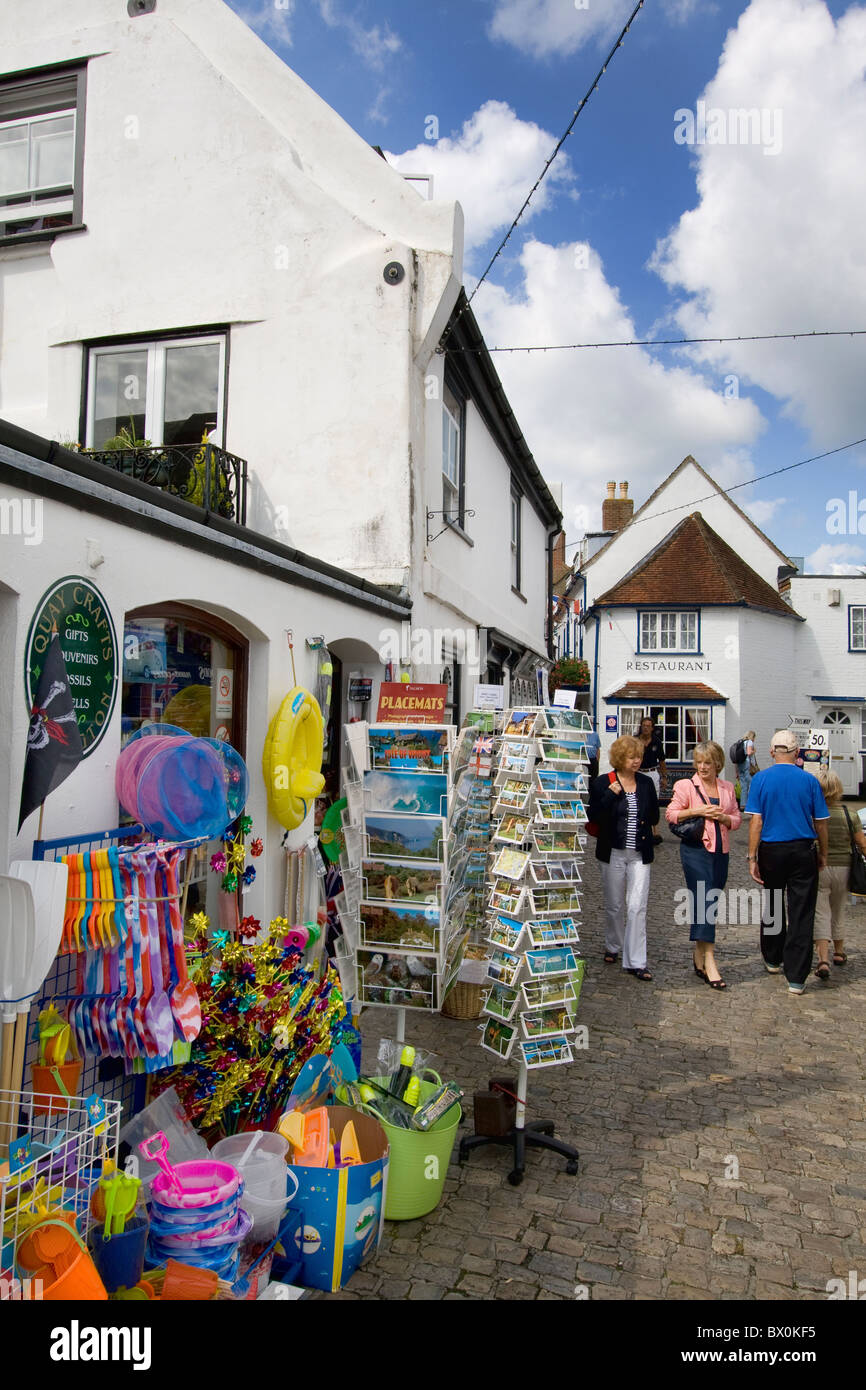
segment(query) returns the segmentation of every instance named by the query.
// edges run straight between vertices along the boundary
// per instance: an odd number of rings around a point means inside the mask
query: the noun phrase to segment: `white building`
[[[766,764],[771,733],[794,717],[828,729],[834,760],[847,794],[856,794],[864,776],[862,749],[866,748],[866,693],[862,653],[866,652],[866,578],[800,575],[796,567],[691,457],[687,457],[635,513],[625,484],[609,484],[603,507],[603,532],[584,538],[558,610],[557,654],[585,657],[592,671],[592,708],[605,747],[619,734],[634,731],[644,714],[653,714],[661,728],[673,774],[688,769],[697,740],[711,737],[726,748],[747,729],[756,729],[759,763]]]
[[[123,429],[154,446],[182,450],[208,437],[228,455],[218,501],[255,532],[411,597],[415,643],[407,633],[399,646],[413,677],[450,682],[452,709],[471,703],[473,680],[527,673],[546,656],[550,547],[560,515],[512,415],[472,314],[462,297],[462,214],[457,204],[425,200],[266,47],[221,0],[77,0],[35,0],[6,15],[0,70],[0,129],[5,133],[0,178],[0,396],[4,418],[41,436],[100,449]],[[385,623],[379,636],[343,654],[345,670],[379,677],[396,641]],[[238,509],[240,460],[247,475],[245,514]]]

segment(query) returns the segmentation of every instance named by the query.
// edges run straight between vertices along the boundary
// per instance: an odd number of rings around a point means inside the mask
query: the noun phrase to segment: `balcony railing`
[[[223,450],[208,442],[198,444],[125,448],[106,450],[85,449],[82,453],[126,477],[135,479],[188,502],[208,513],[213,513],[242,525],[246,524],[247,461]]]

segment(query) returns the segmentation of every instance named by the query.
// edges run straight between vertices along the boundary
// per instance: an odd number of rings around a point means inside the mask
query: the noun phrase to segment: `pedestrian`
[[[644,749],[641,771],[649,775],[655,786],[657,798],[667,789],[667,773],[664,748],[661,735],[652,716],[645,716],[640,720],[638,737]],[[661,836],[655,835],[653,839],[654,844],[659,845],[663,842]]]
[[[639,770],[645,749],[640,740],[630,736],[620,736],[611,746],[608,753],[613,772],[593,779],[590,789],[589,820],[597,825],[596,856],[601,866],[605,916],[604,962],[612,964],[622,957],[622,968],[644,982],[653,978],[647,966],[646,918],[650,881],[650,867],[654,857],[653,830],[659,819],[658,800],[653,780]]]
[[[589,777],[593,778],[597,776],[599,772],[599,760],[601,744],[601,740],[599,734],[594,731],[587,731],[584,735],[584,741],[589,764]]]
[[[774,764],[757,774],[751,781],[746,813],[751,815],[748,856],[750,876],[765,889],[761,928],[761,949],[765,967],[769,973],[778,973],[784,968],[790,994],[802,995],[812,962],[812,942],[819,873],[827,864],[829,813],[818,778],[795,765],[799,750],[796,736],[788,729],[774,732],[769,750]],[[813,843],[818,836],[818,854]],[[768,894],[773,906],[768,910]]]
[[[817,775],[829,812],[827,865],[820,871],[814,922],[814,942],[820,959],[814,975],[825,982],[830,976],[830,943],[832,938],[834,966],[844,966],[848,959],[844,949],[844,929],[851,859],[851,838],[861,851],[866,852],[866,837],[858,820],[851,821],[847,810],[842,803],[843,784],[836,774],[822,768]]]
[[[736,771],[739,782],[739,806],[741,810],[746,806],[751,779],[759,769],[756,759],[754,742],[756,735],[755,730],[750,730],[741,738],[743,757],[735,763]]]
[[[714,953],[718,895],[725,887],[728,877],[730,833],[741,825],[741,818],[733,783],[721,778],[725,757],[722,747],[714,741],[705,741],[696,745],[693,751],[694,776],[676,780],[666,814],[667,822],[680,824],[700,817],[703,821],[701,844],[680,843],[681,862],[688,892],[690,939],[693,944],[693,965],[696,973],[718,992],[727,987],[720,974]],[[707,911],[708,895],[714,890],[714,894]]]

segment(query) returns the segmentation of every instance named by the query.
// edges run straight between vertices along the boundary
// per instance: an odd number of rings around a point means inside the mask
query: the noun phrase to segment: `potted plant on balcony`
[[[566,658],[561,658],[552,668],[549,679],[549,687],[551,694],[562,688],[580,692],[588,690],[590,683],[590,671],[588,662],[582,659]]]

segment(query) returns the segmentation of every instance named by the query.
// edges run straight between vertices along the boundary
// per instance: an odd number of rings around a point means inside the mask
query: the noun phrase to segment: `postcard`
[[[364,799],[367,810],[399,814],[443,816],[447,814],[448,778],[443,774],[372,770],[365,772],[363,779]]]
[[[366,813],[365,824],[368,848],[366,858],[371,859],[376,858],[404,860],[414,859],[440,861],[444,848],[445,820],[439,817],[406,816]]]
[[[516,1026],[491,1017],[487,1019],[483,1032],[481,1044],[485,1048],[493,1052],[503,1059],[507,1059],[510,1054],[516,1034]]]
[[[488,969],[487,973],[490,980],[508,985],[513,985],[523,963],[524,955],[516,954],[500,948],[494,950],[488,962]]]
[[[508,714],[504,730],[505,736],[528,738],[534,734],[538,718],[537,711],[530,710],[512,709]]]
[[[590,718],[584,711],[567,709],[561,707],[549,708],[544,708],[543,715],[547,728],[551,730],[577,730],[584,733],[592,732],[592,722]]]
[[[487,941],[495,947],[504,949],[510,952],[516,952],[523,932],[523,924],[503,914],[499,914],[488,927],[487,936]]]
[[[444,773],[447,767],[449,747],[449,729],[445,726],[373,725],[369,728],[370,765],[373,770]]]
[[[567,1037],[560,1035],[556,1035],[545,1039],[520,1042],[520,1047],[527,1069],[554,1065],[571,1062],[573,1057]]]
[[[573,951],[570,946],[565,947],[526,951],[525,958],[531,976],[536,977],[541,975],[562,974],[576,970],[577,962]]]
[[[581,795],[586,789],[586,780],[582,773],[577,771],[557,769],[547,769],[540,767],[536,770],[537,787],[542,793],[548,796],[554,796],[558,794],[573,794]]]
[[[533,918],[526,921],[533,947],[539,948],[579,942],[579,937],[575,920],[571,916],[562,918]]]
[[[588,762],[583,744],[560,737],[555,738],[545,737],[540,740],[540,750],[542,759],[547,762],[563,764],[579,771],[580,765]]]
[[[522,877],[530,860],[530,855],[528,851],[509,849],[502,849],[497,855],[492,868],[492,872],[494,876],[516,881]]]
[[[527,1008],[533,1011],[549,1005],[564,1004],[575,1006],[579,995],[579,979],[576,985],[577,976],[562,976],[549,979],[526,980],[520,988]]]
[[[372,900],[398,901],[439,905],[442,885],[442,864],[420,866],[415,860],[404,863],[393,861],[362,860],[361,870],[365,897]]]
[[[503,1021],[508,1021],[512,1018],[518,1003],[519,997],[518,989],[495,983],[490,989],[485,1001],[484,1008],[487,1013]]]
[[[520,1021],[525,1037],[529,1039],[548,1037],[558,1034],[562,1035],[575,1031],[576,1024],[574,1010],[566,1005],[548,1006],[536,1012],[526,1012],[521,1015]]]
[[[534,916],[542,916],[546,914],[569,912],[579,914],[581,910],[579,894],[572,888],[551,887],[553,888],[535,888],[531,890],[531,910]]]
[[[575,859],[550,860],[537,858],[530,861],[530,872],[533,879],[538,885],[549,885],[563,883],[581,884],[581,877],[579,867],[579,861]]]
[[[529,772],[534,761],[534,744],[523,743],[511,740],[503,740],[500,751],[499,762],[499,768],[500,772],[524,773]]]
[[[529,818],[516,815],[506,815],[496,825],[494,833],[494,839],[501,840],[517,845],[522,845],[528,832],[529,824]]]
[[[417,955],[413,953],[378,952],[368,949],[360,949],[357,954],[359,996],[360,1002],[421,1008],[431,1010],[436,1008],[438,961],[437,955]]]
[[[495,731],[496,715],[495,710],[471,710],[466,713],[463,722],[463,728],[475,728],[491,733]]]
[[[581,800],[569,798],[553,800],[539,796],[536,800],[535,820],[546,825],[565,822],[574,823],[585,823],[587,817]]]
[[[512,810],[520,811],[525,809],[529,800],[532,789],[529,782],[522,782],[515,779],[510,780],[497,789],[495,810],[500,811]]]
[[[524,892],[522,887],[516,887],[505,880],[499,880],[495,885],[489,896],[490,908],[496,911],[500,911],[510,914],[515,914],[519,911]]]
[[[585,842],[576,830],[561,830],[536,827],[533,832],[533,839],[538,855],[573,855],[582,850]]]
[[[360,906],[361,940],[363,945],[375,947],[438,950],[440,917],[438,907],[414,907],[407,905],[362,902]]]

